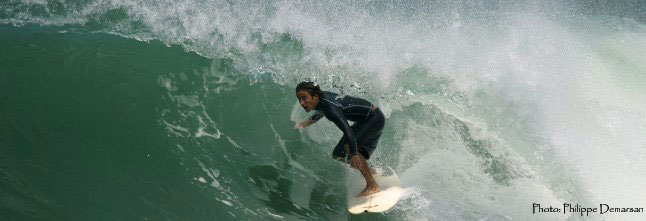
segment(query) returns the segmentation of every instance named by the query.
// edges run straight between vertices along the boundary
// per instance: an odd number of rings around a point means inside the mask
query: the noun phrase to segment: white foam
[[[220,1],[151,1],[101,0],[59,16],[33,16],[25,12],[1,23],[23,24],[31,22],[46,25],[82,24],[111,10],[124,10],[129,17],[103,31],[142,40],[158,39],[167,44],[178,44],[205,57],[232,59],[237,71],[250,75],[272,73],[276,82],[288,84],[305,79],[315,79],[323,88],[355,95],[366,95],[381,106],[388,118],[388,125],[396,135],[391,143],[401,144],[400,158],[392,160],[399,166],[405,186],[419,191],[421,208],[432,208],[415,218],[438,217],[475,218],[490,215],[495,219],[525,219],[530,200],[554,203],[571,200],[639,207],[646,195],[642,190],[646,185],[645,139],[642,135],[646,125],[646,65],[646,27],[628,18],[605,17],[606,22],[568,14],[570,9],[548,14],[559,3],[495,5],[502,9],[491,10],[477,3],[472,7],[466,3],[409,3],[329,1],[296,2]],[[162,122],[174,135],[219,138],[221,134],[202,103],[210,91],[230,90],[237,82],[222,76],[213,76],[214,81],[225,84],[209,89],[205,76],[204,95],[182,95],[169,78],[160,78],[159,82],[173,100],[191,109],[176,114],[189,119],[185,122]],[[493,159],[478,155],[465,144],[465,139],[455,130],[469,128],[469,138],[493,143],[480,148],[510,168],[511,183],[503,186],[482,169]],[[317,126],[299,131],[315,143],[334,143],[341,135],[331,123],[319,122]],[[290,120],[297,121],[306,117],[295,103]],[[271,126],[282,152],[289,158],[285,145],[277,130]],[[452,214],[450,204],[457,204],[471,213]],[[441,122],[439,129],[432,121],[419,123],[421,115]],[[422,103],[422,109],[402,116],[410,107]],[[44,1],[31,0],[20,3],[27,5],[47,5]],[[564,168],[562,174],[550,175],[553,169]],[[200,125],[195,128],[185,128],[194,121]],[[449,210],[444,217],[437,209]],[[132,23],[142,24],[143,28],[135,28]]]

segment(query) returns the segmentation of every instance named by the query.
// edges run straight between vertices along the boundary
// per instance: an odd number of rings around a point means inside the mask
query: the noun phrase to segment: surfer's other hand
[[[351,161],[350,163],[353,168],[359,169],[363,168],[363,162],[360,155],[358,154],[356,154],[351,157]]]
[[[301,122],[297,122],[294,127],[294,129],[302,129],[307,127],[311,125],[316,122],[316,121],[309,119]]]
[[[298,122],[294,125],[294,129],[303,129],[305,127],[302,122]]]

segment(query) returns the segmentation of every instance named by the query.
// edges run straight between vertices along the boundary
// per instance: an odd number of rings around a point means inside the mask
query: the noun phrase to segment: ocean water
[[[532,213],[533,203],[561,208],[564,202],[593,208],[605,203],[613,207],[646,207],[646,82],[646,2],[642,0],[604,1],[307,1],[133,0],[6,0],[0,3],[0,220],[580,220],[646,220],[646,213],[614,213],[582,215],[575,213]],[[386,116],[386,127],[371,163],[396,169],[406,193],[392,210],[379,214],[349,215],[346,211],[345,166],[331,159],[332,148],[343,134],[326,119],[304,130],[295,130],[292,125],[308,116],[297,103],[293,87],[305,79],[318,82],[324,90],[366,98],[381,108]]]

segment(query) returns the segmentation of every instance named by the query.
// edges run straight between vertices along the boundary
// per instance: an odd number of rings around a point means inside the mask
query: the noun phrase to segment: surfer
[[[320,87],[312,82],[300,82],[296,88],[296,95],[301,106],[308,112],[314,110],[316,113],[307,120],[296,124],[295,128],[304,128],[316,122],[324,116],[335,124],[344,134],[335,148],[332,154],[334,159],[347,163],[348,161],[353,168],[358,169],[366,180],[366,186],[363,191],[358,194],[358,196],[366,196],[380,191],[379,187],[372,175],[372,170],[368,165],[367,161],[376,148],[385,122],[384,116],[380,109],[363,99],[349,96],[340,96],[335,93],[321,90]],[[355,122],[351,127],[348,120]]]

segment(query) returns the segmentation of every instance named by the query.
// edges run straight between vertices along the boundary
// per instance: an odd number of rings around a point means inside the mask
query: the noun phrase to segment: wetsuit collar
[[[324,97],[320,95],[319,96],[319,103],[315,106],[317,107],[313,109],[315,110],[322,110],[323,108],[323,104],[324,106],[323,102],[325,102],[325,97],[330,97],[329,92],[325,91],[323,91],[323,95],[328,95]]]

